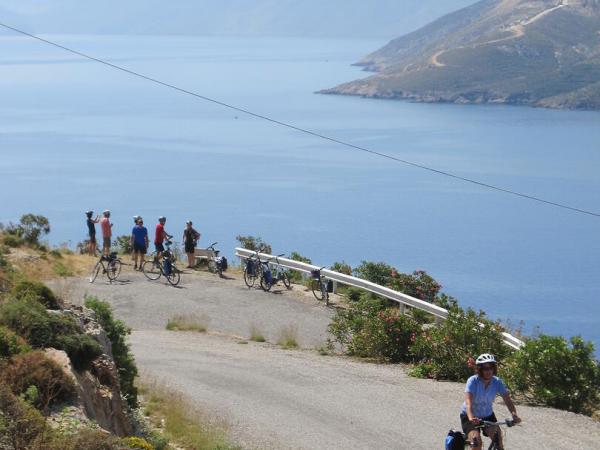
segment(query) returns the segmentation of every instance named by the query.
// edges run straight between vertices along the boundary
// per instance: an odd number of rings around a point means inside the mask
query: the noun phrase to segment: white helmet
[[[476,365],[481,365],[489,363],[496,365],[497,363],[496,359],[495,359],[494,355],[486,353],[485,354],[481,354],[476,360]]]

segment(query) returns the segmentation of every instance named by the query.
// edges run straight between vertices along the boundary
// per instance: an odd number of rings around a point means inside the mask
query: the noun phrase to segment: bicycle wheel
[[[145,276],[150,280],[157,280],[161,275],[161,270],[160,263],[153,259],[144,261],[142,266],[142,270]]]
[[[170,273],[167,275],[165,275],[167,279],[168,282],[173,286],[177,286],[179,283],[181,278],[179,269],[172,265]]]
[[[254,262],[254,260],[252,260],[253,268],[253,273],[248,273],[248,268],[247,264],[244,270],[244,281],[248,288],[250,288],[254,286],[257,276],[258,272],[258,268]]]
[[[289,290],[291,289],[291,283],[290,278],[287,272],[288,271],[284,272],[283,271],[282,280],[282,281],[285,287]]]
[[[270,291],[272,284],[267,281],[264,275],[264,272],[262,272],[260,278],[260,285],[262,289],[266,292]]]
[[[212,259],[211,258],[208,262],[208,270],[212,273],[217,273],[218,271],[218,266],[216,262]]]
[[[94,283],[99,273],[102,266],[101,262],[99,260],[94,266],[91,272],[89,277],[89,281],[90,283]]]
[[[313,293],[313,294],[317,300],[322,301],[323,299],[323,292],[321,286],[321,284],[319,280],[312,279],[311,282],[311,289]]]
[[[109,262],[106,273],[109,280],[111,281],[115,281],[118,277],[121,271],[122,264],[119,258],[114,260]]]

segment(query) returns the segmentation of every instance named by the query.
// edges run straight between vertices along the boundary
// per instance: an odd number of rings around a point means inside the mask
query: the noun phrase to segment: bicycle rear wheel
[[[102,266],[99,260],[94,266],[91,272],[89,277],[89,281],[90,283],[94,283],[99,273]]]
[[[322,301],[323,299],[323,292],[321,286],[321,282],[318,280],[312,279],[311,282],[311,289],[314,296],[317,300]]]
[[[150,280],[156,280],[161,277],[161,272],[160,263],[154,259],[150,260],[145,260],[142,266],[142,270],[145,276]]]
[[[172,266],[171,269],[170,273],[167,275],[165,275],[167,279],[168,282],[173,286],[177,286],[179,283],[181,278],[180,273],[180,271],[174,266]]]
[[[264,273],[261,273],[260,280],[260,285],[262,289],[266,292],[270,291],[272,284],[267,281],[264,275]]]
[[[208,270],[212,273],[217,273],[218,271],[218,265],[216,261],[212,259],[211,258],[208,262]]]
[[[122,264],[119,258],[114,260],[109,262],[107,269],[107,276],[110,281],[115,281],[118,277],[120,275]]]

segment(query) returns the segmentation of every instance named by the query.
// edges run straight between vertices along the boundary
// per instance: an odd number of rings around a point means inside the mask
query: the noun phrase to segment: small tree
[[[390,284],[392,277],[392,273],[393,267],[383,262],[378,262],[362,261],[358,267],[354,269],[354,274],[358,277],[386,287]]]
[[[43,236],[49,234],[50,228],[49,220],[44,216],[40,215],[35,215],[30,213],[22,216],[20,220],[20,224],[16,226],[17,233],[24,241],[30,245],[36,246],[39,245],[39,239]]]
[[[244,249],[247,249],[253,251],[259,251],[270,254],[272,251],[271,245],[263,241],[262,238],[249,235],[248,236],[238,235],[236,239]]]
[[[124,254],[131,254],[133,250],[133,248],[131,244],[131,236],[125,235],[121,235],[116,238],[115,243],[119,253]]]

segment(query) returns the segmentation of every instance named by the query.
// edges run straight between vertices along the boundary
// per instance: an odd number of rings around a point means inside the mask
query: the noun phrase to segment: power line
[[[197,93],[134,71],[78,51],[0,22],[0,26],[15,32],[87,59],[151,82],[174,90],[236,111],[262,120],[328,141],[353,149],[437,174],[500,192],[552,206],[587,215],[600,218],[600,213],[595,212],[548,200],[542,198],[479,181],[413,162],[388,154],[353,144],[288,123],[230,104]]]

